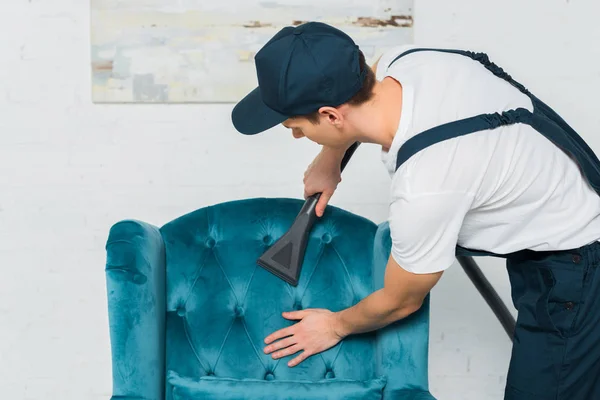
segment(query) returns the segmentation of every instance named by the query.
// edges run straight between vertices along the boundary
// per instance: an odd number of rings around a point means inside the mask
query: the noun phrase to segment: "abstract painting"
[[[333,25],[349,34],[361,48],[370,64],[388,48],[412,42],[413,12],[413,0],[233,0],[217,1],[195,0],[91,0],[91,60],[93,101],[99,103],[235,103],[257,85],[254,56],[259,49],[284,26],[295,26],[307,21],[319,21]]]

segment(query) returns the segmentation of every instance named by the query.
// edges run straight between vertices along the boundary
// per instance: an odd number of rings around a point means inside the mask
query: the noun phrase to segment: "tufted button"
[[[302,303],[296,302],[295,302],[293,306],[294,309],[297,310],[302,310],[303,308],[301,304]]]
[[[269,235],[267,235],[263,237],[263,243],[266,245],[271,245],[273,242],[273,238]]]
[[[564,306],[566,310],[572,310],[574,307],[574,303],[570,301],[568,302],[566,302]]]
[[[178,316],[182,317],[184,316],[186,311],[184,307],[185,306],[181,306],[177,308],[177,312],[176,310]]]
[[[212,371],[208,371],[206,375],[209,376],[214,376],[214,372]]]
[[[328,233],[324,233],[322,237],[322,241],[327,244],[331,242],[332,238],[330,234]]]
[[[580,255],[576,254],[572,256],[572,261],[575,263],[580,263],[582,258]]]
[[[237,305],[234,310],[235,315],[236,317],[240,317],[244,315],[244,310],[242,306],[238,305]]]
[[[264,379],[269,381],[274,379],[274,374],[271,372],[267,372],[265,375]]]
[[[206,239],[205,243],[206,247],[211,248],[213,248],[214,247],[216,242],[214,238],[210,237]]]
[[[334,372],[330,369],[329,368],[326,372],[325,377],[327,379],[331,379],[335,378],[335,376]]]

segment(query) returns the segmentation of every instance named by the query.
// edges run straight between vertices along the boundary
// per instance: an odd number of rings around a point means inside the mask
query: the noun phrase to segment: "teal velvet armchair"
[[[348,337],[334,347],[309,358],[296,367],[288,367],[287,363],[293,356],[275,360],[263,353],[264,339],[270,333],[296,322],[282,318],[282,311],[307,308],[325,308],[336,311],[349,307],[383,286],[384,273],[390,249],[388,223],[377,225],[369,220],[331,205],[315,224],[310,234],[299,284],[294,288],[257,265],[255,260],[288,229],[303,204],[300,199],[252,198],[208,206],[182,216],[160,227],[137,220],[121,220],[111,227],[106,244],[106,277],[112,361],[113,400],[278,399],[369,399],[432,400],[428,385],[429,297],[417,313],[377,331]]]

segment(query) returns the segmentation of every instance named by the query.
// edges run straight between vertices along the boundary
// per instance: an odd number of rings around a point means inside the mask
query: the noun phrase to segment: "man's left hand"
[[[297,365],[312,355],[317,354],[334,346],[342,340],[344,336],[339,330],[337,314],[326,309],[306,309],[301,311],[285,312],[282,314],[285,319],[300,320],[293,325],[279,330],[266,337],[264,342],[268,345],[263,349],[266,354],[272,354],[272,358],[276,359],[294,354],[302,350],[303,352],[289,362],[288,366],[292,367]]]

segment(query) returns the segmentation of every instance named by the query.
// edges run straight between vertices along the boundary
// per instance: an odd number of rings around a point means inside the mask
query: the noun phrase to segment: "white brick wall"
[[[159,225],[194,209],[217,202],[256,196],[302,196],[302,172],[319,148],[305,140],[298,141],[279,128],[253,138],[235,133],[228,118],[232,105],[141,106],[95,105],[90,103],[89,38],[89,2],[74,0],[0,2],[0,263],[3,272],[0,281],[0,386],[5,399],[107,399],[111,392],[111,367],[105,296],[104,245],[109,227],[122,218],[137,218]],[[428,45],[477,47],[488,51],[494,60],[552,104],[587,138],[594,149],[600,149],[600,140],[593,134],[600,121],[595,94],[599,92],[600,30],[592,20],[599,7],[593,0],[537,0],[528,2],[505,0],[497,10],[479,1],[416,0],[416,41]],[[500,399],[511,345],[489,310],[457,265],[446,273],[433,295],[430,367],[432,392],[441,399]],[[375,147],[363,145],[344,173],[344,179],[332,203],[380,222],[386,218],[388,180]],[[507,302],[509,291],[505,272],[500,260],[486,260],[480,262]],[[294,159],[283,157],[281,151],[293,149]]]

